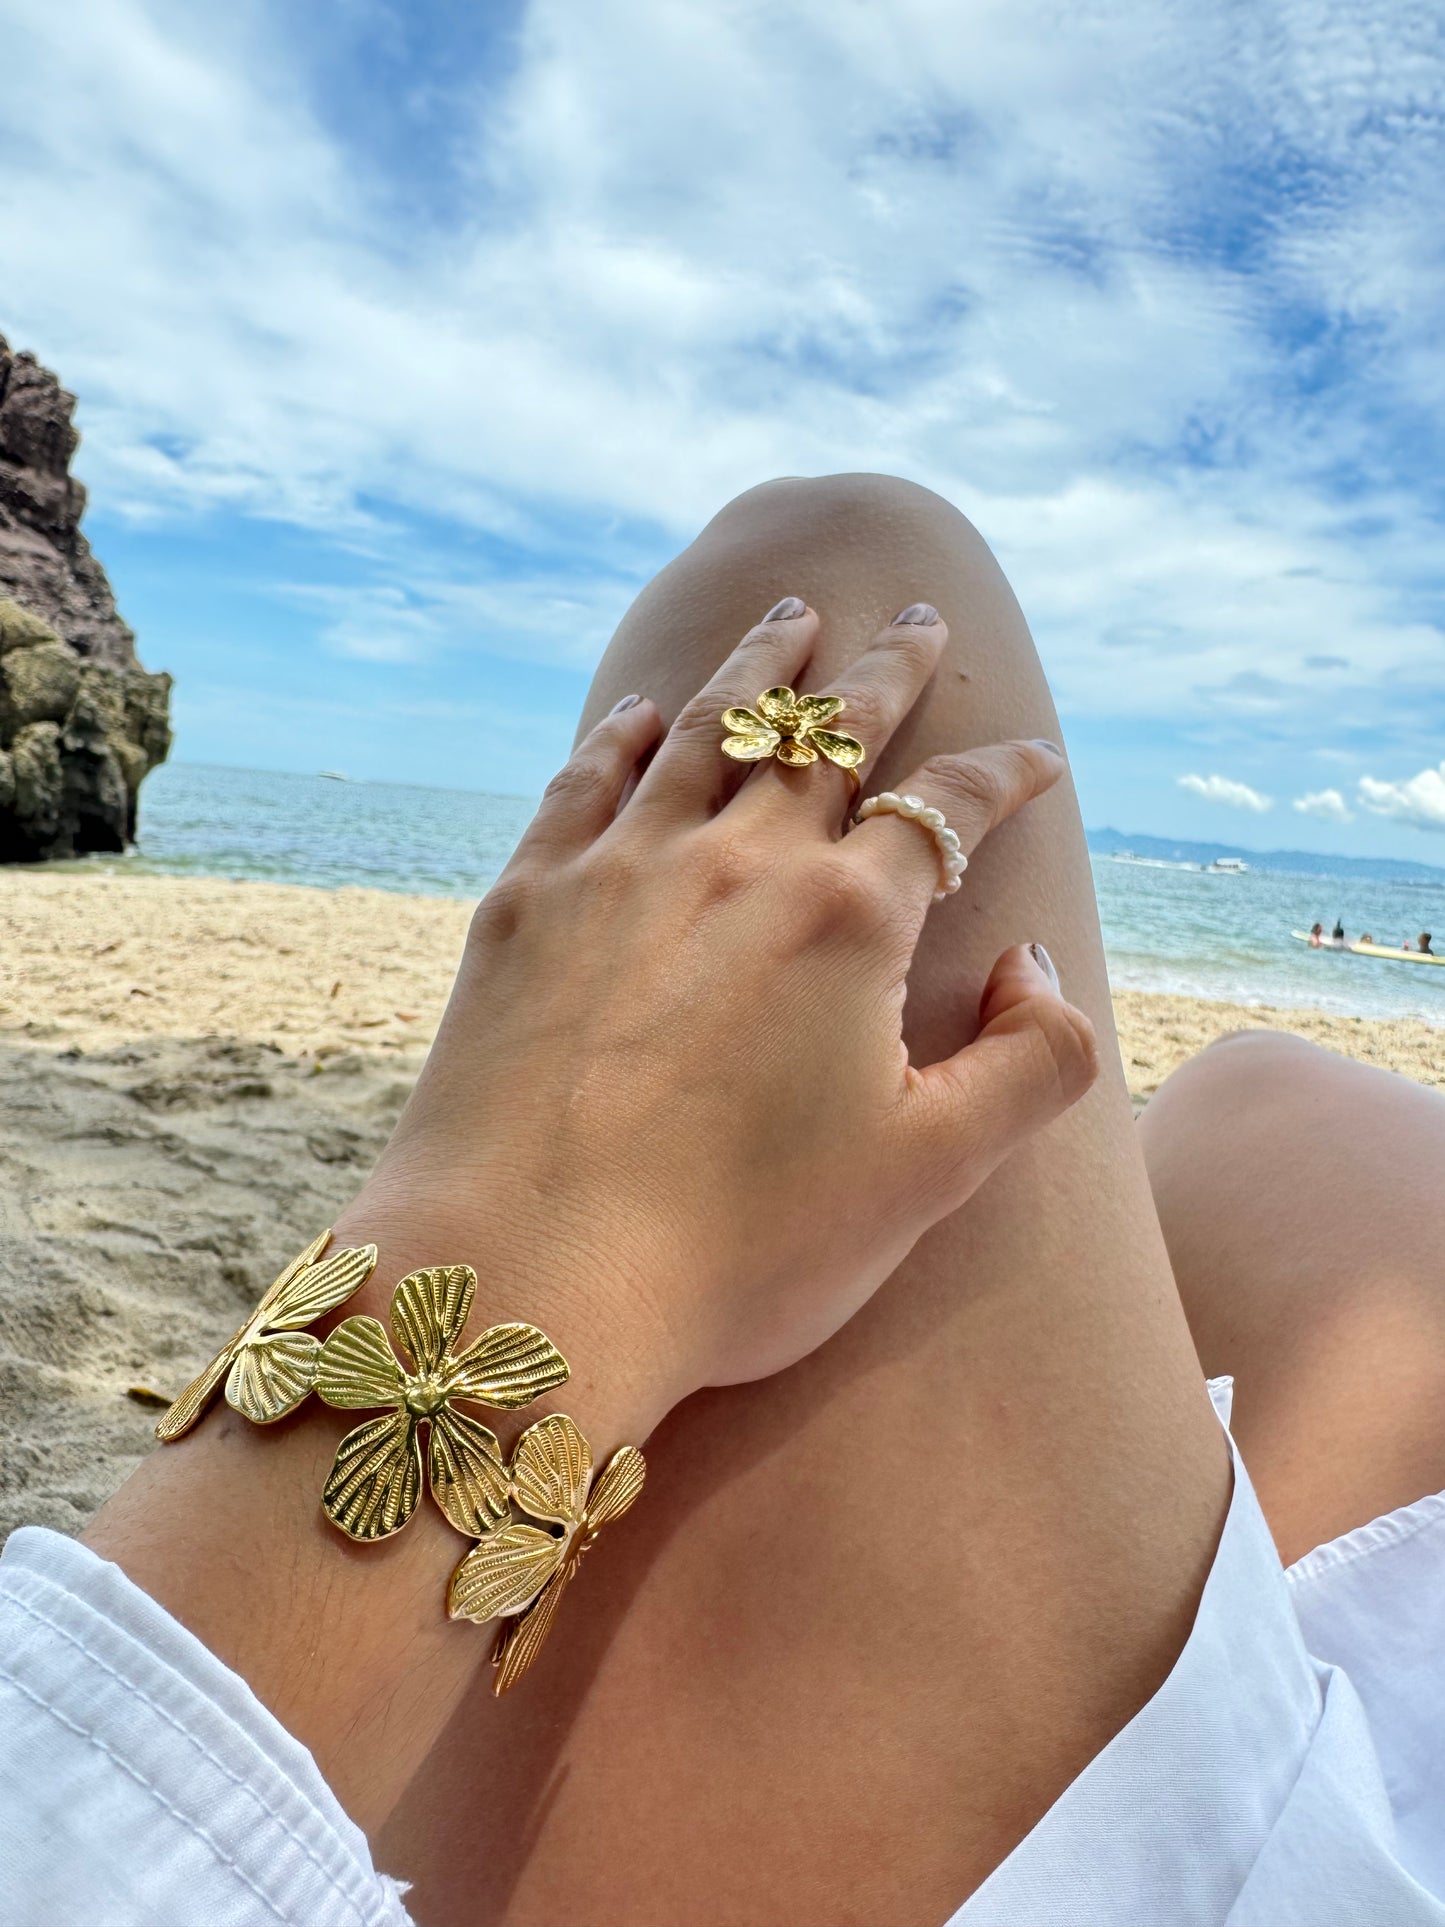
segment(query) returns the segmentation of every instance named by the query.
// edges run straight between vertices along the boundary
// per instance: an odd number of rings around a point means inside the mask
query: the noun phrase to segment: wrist
[[[586,1435],[598,1464],[618,1444],[641,1444],[688,1390],[666,1324],[641,1281],[646,1267],[612,1249],[589,1249],[557,1230],[535,1230],[512,1207],[477,1200],[433,1197],[369,1183],[335,1223],[335,1245],[375,1243],[378,1263],[366,1286],[341,1308],[336,1319],[367,1313],[386,1324],[393,1290],[405,1275],[424,1266],[466,1264],[478,1275],[475,1302],[458,1353],[490,1325],[519,1322],[535,1325],[556,1345],[571,1369],[567,1382],[516,1414],[520,1428],[551,1411],[567,1411]]]

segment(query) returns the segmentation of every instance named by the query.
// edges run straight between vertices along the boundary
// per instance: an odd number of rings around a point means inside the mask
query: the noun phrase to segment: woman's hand
[[[1081,1097],[1097,1074],[1092,1029],[1027,947],[1004,953],[984,990],[977,1037],[944,1063],[910,1066],[901,1038],[905,977],[939,875],[936,849],[917,824],[881,814],[840,837],[851,804],[846,777],[830,764],[740,766],[721,754],[722,712],[782,683],[802,686],[818,618],[793,598],[755,628],[678,719],[638,778],[663,726],[649,701],[621,705],[592,731],[551,786],[512,862],[477,911],[451,1002],[428,1063],[388,1149],[337,1234],[378,1240],[387,1272],[441,1260],[473,1262],[481,1275],[479,1315],[535,1319],[571,1357],[594,1433],[638,1438],[693,1389],[772,1374],[819,1346],[865,1302],[927,1228],[963,1203],[1012,1147]],[[1014,743],[930,760],[901,786],[940,808],[969,852],[993,826],[1058,780],[1063,761],[1048,744]],[[947,634],[937,618],[896,621],[828,692],[847,698],[842,723],[876,757],[928,681]]]

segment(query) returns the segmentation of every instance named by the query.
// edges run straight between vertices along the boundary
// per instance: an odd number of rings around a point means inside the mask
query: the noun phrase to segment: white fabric
[[[1445,1494],[1419,1502],[1314,1551],[1284,1575],[1243,1466],[1236,1459],[1234,1496],[1192,1633],[1166,1683],[952,1919],[958,1927],[1404,1927],[1445,1927],[1445,1625]],[[407,1927],[399,1887],[373,1870],[364,1836],[347,1819],[308,1755],[228,1669],[117,1569],[59,1535],[31,1529],[14,1534],[0,1559],[0,1920],[8,1927],[271,1927]],[[1229,1381],[1210,1386],[1227,1425]]]
[[[6,1927],[387,1927],[406,1927],[398,1889],[375,1875],[364,1836],[346,1817],[307,1752],[263,1708],[243,1682],[116,1567],[54,1532],[23,1528],[12,1535],[0,1560],[0,1919]]]

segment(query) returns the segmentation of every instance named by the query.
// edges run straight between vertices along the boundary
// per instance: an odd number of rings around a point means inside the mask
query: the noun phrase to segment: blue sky
[[[915,476],[960,503],[995,546],[1027,609],[1058,695],[1088,821],[1161,834],[1445,861],[1445,227],[1445,19],[1416,0],[1109,0],[793,0],[588,0],[353,0],[199,8],[187,0],[0,0],[0,331],[43,356],[79,394],[90,533],[150,665],[175,672],[179,756],[533,793],[564,754],[588,672],[635,588],[730,495],[767,475],[881,467]]]

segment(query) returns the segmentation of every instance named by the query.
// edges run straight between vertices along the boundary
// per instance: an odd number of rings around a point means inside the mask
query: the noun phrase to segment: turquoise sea
[[[1242,876],[1119,860],[1096,853],[1094,873],[1111,973],[1116,986],[1277,1005],[1310,1005],[1369,1016],[1420,1016],[1445,1026],[1445,970],[1310,950],[1291,941],[1289,931],[1341,917],[1351,937],[1365,930],[1388,943],[1429,928],[1445,951],[1445,881],[1395,881],[1331,874],[1328,857],[1301,859],[1299,874],[1252,869]],[[532,812],[534,799],[176,764],[157,769],[144,788],[139,847],[126,856],[89,859],[98,866],[121,871],[253,878],[330,887],[356,885],[423,894],[476,897],[496,878]]]

